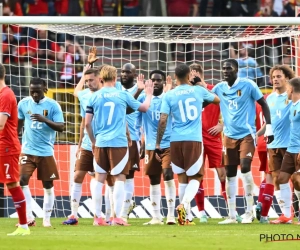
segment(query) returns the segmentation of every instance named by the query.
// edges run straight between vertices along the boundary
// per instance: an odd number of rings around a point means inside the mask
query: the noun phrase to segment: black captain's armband
[[[93,114],[94,114],[94,112],[93,107],[87,106],[86,109],[86,113]]]

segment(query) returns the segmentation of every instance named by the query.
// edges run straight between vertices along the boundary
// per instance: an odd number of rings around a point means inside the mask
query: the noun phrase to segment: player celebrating
[[[290,137],[290,125],[289,114],[292,103],[288,100],[287,91],[288,81],[294,77],[294,72],[288,65],[276,65],[270,71],[270,77],[275,91],[269,95],[266,100],[270,108],[272,127],[274,135],[274,141],[267,145],[269,157],[269,167],[270,173],[267,173],[266,178],[266,183],[264,189],[263,198],[261,202],[258,202],[256,209],[257,217],[260,221],[260,223],[269,223],[267,216],[273,199],[274,191],[274,184],[275,186],[275,195],[278,202],[280,198],[279,184],[277,180],[285,153],[289,143]],[[264,125],[261,130],[257,133],[260,137],[264,132]]]
[[[163,175],[166,193],[167,206],[168,206],[167,224],[171,225],[175,224],[175,220],[174,213],[175,209],[176,191],[175,183],[171,166],[170,151],[171,119],[171,115],[169,118],[166,130],[161,142],[160,147],[162,149],[161,162],[158,161],[155,156],[155,147],[158,124],[160,116],[160,110],[163,96],[165,95],[163,91],[166,79],[166,74],[159,70],[155,70],[150,73],[150,78],[154,85],[154,91],[150,109],[145,113],[140,113],[139,118],[142,118],[143,128],[145,138],[145,142],[143,144],[141,152],[142,152],[146,149],[144,158],[145,166],[145,175],[148,175],[150,180],[150,199],[152,203],[153,215],[153,219],[149,222],[148,222],[143,225],[148,225],[163,224],[160,213],[161,195],[161,190],[160,185],[162,173]],[[140,102],[144,101],[146,97],[145,93],[143,93],[137,98]],[[143,81],[143,75],[140,79],[137,80]],[[167,79],[171,80],[170,77]]]
[[[201,176],[200,171],[203,162],[202,149],[202,129],[201,120],[202,106],[204,101],[208,102],[219,103],[219,98],[204,88],[199,86],[189,86],[190,69],[187,65],[183,64],[175,68],[175,75],[177,82],[177,87],[166,93],[162,100],[159,125],[157,135],[156,148],[155,150],[159,158],[162,158],[163,152],[160,147],[163,136],[164,136],[170,114],[172,114],[173,120],[171,138],[171,163],[173,172],[178,175],[179,186],[178,189],[180,204],[176,209],[178,214],[178,225],[186,225],[186,210],[190,210],[190,203],[197,193],[200,183]]]
[[[42,78],[32,78],[30,82],[29,88],[31,96],[21,100],[18,105],[18,113],[19,123],[18,130],[20,134],[25,120],[24,133],[22,137],[22,150],[20,158],[20,183],[26,199],[27,207],[27,217],[29,225],[34,226],[35,224],[34,218],[32,214],[31,199],[32,199],[28,183],[35,169],[37,169],[37,179],[42,181],[44,192],[44,199],[43,208],[44,212],[43,225],[45,227],[51,227],[50,218],[54,204],[55,195],[54,194],[53,180],[59,179],[59,176],[54,155],[54,143],[56,136],[56,131],[61,132],[64,130],[64,120],[62,111],[60,105],[54,100],[44,96],[44,94],[47,90],[46,83]]]
[[[95,157],[94,164],[96,184],[93,192],[97,192],[102,193],[102,188],[108,172],[115,177],[115,181],[113,197],[114,210],[116,216],[113,221],[113,225],[128,225],[121,217],[121,212],[124,194],[124,182],[129,170],[125,168],[128,160],[128,141],[126,135],[126,109],[128,104],[133,110],[138,110],[142,112],[146,112],[150,106],[153,90],[153,85],[151,81],[146,82],[145,92],[147,96],[143,104],[134,99],[130,94],[125,91],[120,91],[115,88],[117,75],[117,71],[115,67],[111,66],[105,66],[101,69],[100,77],[104,81],[102,89],[98,91],[90,99],[86,112],[86,129],[91,140],[93,152]],[[102,201],[96,202],[93,200],[95,211],[101,211]],[[94,133],[92,127],[92,120],[94,117]]]
[[[19,183],[19,167],[18,163],[20,151],[20,144],[17,132],[18,121],[17,114],[17,105],[16,98],[12,90],[8,87],[6,85],[4,81],[5,77],[5,67],[0,63],[0,163],[1,167],[0,176],[0,182],[6,184],[8,190],[12,197],[19,219],[19,227],[12,233],[8,236],[26,235],[30,235],[30,231],[27,224],[26,211],[26,203],[25,198]]]
[[[274,138],[271,125],[270,114],[269,108],[261,92],[255,83],[251,80],[237,77],[238,69],[238,64],[236,60],[232,59],[227,59],[223,64],[223,69],[224,81],[217,84],[212,91],[218,95],[221,100],[220,106],[224,122],[225,165],[227,178],[227,201],[229,209],[229,218],[218,224],[226,224],[237,223],[236,218],[236,195],[237,189],[236,182],[237,168],[240,164],[245,193],[246,197],[247,207],[246,213],[241,223],[252,223],[254,218],[252,213],[253,199],[253,188],[254,184],[251,169],[251,163],[255,150],[255,106],[255,100],[262,106],[263,113],[266,120],[266,135],[268,138],[268,143],[272,142]]]
[[[220,105],[209,105],[203,109],[202,114],[202,127],[203,145],[204,149],[203,154],[203,165],[205,165],[205,160],[207,156],[209,163],[209,168],[215,168],[217,172],[221,185],[222,194],[226,202],[227,200],[226,194],[225,183],[226,175],[224,166],[222,166],[222,140],[221,133],[223,129],[223,125],[220,118]],[[204,209],[204,195],[203,180],[201,180],[199,189],[195,197],[196,203],[201,214],[200,221],[202,223],[207,223],[207,216]],[[193,64],[189,66],[191,70],[199,74],[198,81],[205,87],[210,90],[215,86],[213,85],[207,84],[201,80],[203,77],[203,67],[199,64]],[[193,84],[197,84],[195,79],[193,76]],[[204,168],[200,170],[204,172]]]
[[[139,170],[139,166],[140,160],[139,156],[140,146],[140,130],[141,124],[137,124],[138,112],[134,112],[127,115],[126,119],[130,133],[130,135],[132,142],[131,146],[129,148],[129,159],[126,167],[129,171],[129,173],[126,177],[125,186],[125,193],[123,206],[121,214],[122,214],[122,219],[126,221],[129,213],[132,208],[132,203],[133,203],[132,199],[134,191],[134,172]],[[135,66],[131,63],[127,63],[123,65],[121,73],[121,82],[123,90],[130,93],[136,100],[140,94],[143,90],[143,81],[141,85],[133,83],[136,77],[137,77],[136,70]]]
[[[290,124],[290,139],[285,153],[283,159],[277,181],[278,181],[280,190],[280,198],[279,202],[282,206],[282,210],[283,214],[276,220],[269,222],[275,224],[292,224],[291,207],[292,194],[289,182],[290,178],[292,180],[295,190],[295,192],[299,200],[300,188],[300,177],[299,173],[300,167],[299,168],[300,156],[300,137],[299,133],[300,121],[300,107],[299,103],[300,97],[300,78],[298,77],[290,80],[287,89],[287,95],[289,100],[292,100],[292,103],[289,114]],[[300,222],[297,223],[300,225]]]
[[[99,75],[100,73],[98,69],[87,69],[84,73],[85,82],[87,83],[88,89],[81,91],[76,92],[78,96],[80,103],[80,114],[82,118],[80,129],[80,136],[78,145],[78,149],[76,153],[76,158],[77,158],[75,167],[74,182],[72,186],[71,195],[71,214],[66,221],[63,222],[64,225],[78,225],[78,209],[82,191],[82,185],[85,175],[89,172],[94,172],[93,163],[93,158],[92,147],[91,142],[87,133],[85,129],[85,117],[86,107],[93,93],[99,90],[101,86]],[[102,199],[102,193],[94,193],[92,199],[98,200]],[[98,225],[97,216],[94,219],[94,225]],[[91,181],[91,186],[93,186],[93,181]],[[100,69],[101,72],[101,66]]]

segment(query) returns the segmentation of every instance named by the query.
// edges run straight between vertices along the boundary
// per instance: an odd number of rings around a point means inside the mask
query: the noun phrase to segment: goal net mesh
[[[62,107],[66,124],[66,130],[62,133],[58,133],[55,148],[55,157],[57,161],[61,179],[55,182],[55,202],[54,217],[64,217],[70,214],[70,190],[73,180],[75,161],[75,154],[79,137],[79,130],[81,119],[79,115],[79,101],[73,95],[74,88],[81,78],[83,68],[87,61],[88,50],[92,46],[96,46],[98,60],[95,65],[110,64],[116,67],[119,73],[123,64],[130,63],[135,64],[138,74],[142,73],[148,79],[150,70],[159,69],[174,77],[174,68],[180,63],[200,63],[204,69],[204,79],[206,83],[216,84],[222,80],[221,67],[224,60],[228,58],[239,58],[240,70],[243,76],[254,80],[265,94],[272,90],[268,74],[271,67],[277,64],[288,64],[297,72],[298,59],[297,52],[297,38],[299,34],[298,28],[291,26],[258,26],[254,27],[238,26],[178,26],[155,25],[151,26],[141,25],[83,25],[13,25],[3,25],[2,60],[6,70],[6,82],[16,94],[18,101],[29,95],[29,82],[32,77],[41,77],[45,79],[49,88],[47,96],[58,101]],[[219,218],[227,215],[227,209],[226,204],[221,194],[221,186],[215,169],[210,169],[205,165],[204,187],[205,191],[205,209],[208,215],[213,218]],[[143,174],[143,160],[141,171],[135,174],[135,191],[134,196],[137,206],[130,215],[132,217],[147,218],[151,216],[151,205],[149,199],[149,178]],[[33,197],[33,212],[38,217],[42,217],[43,189],[35,174],[31,179],[29,184]],[[92,217],[92,209],[89,186],[90,179],[88,175],[84,181],[79,213],[80,217]],[[259,160],[256,152],[252,166],[255,185],[254,194],[258,196],[258,188],[264,177],[263,173],[259,172]],[[14,207],[8,192],[4,188],[4,194],[1,198],[5,216],[16,217]],[[246,204],[243,195],[243,189],[239,171],[237,209],[240,214],[244,213]],[[270,217],[277,217],[280,213],[275,201],[275,206],[271,208]],[[166,215],[166,203],[163,198],[162,205],[162,215]],[[192,211],[195,217],[200,217],[194,202]]]

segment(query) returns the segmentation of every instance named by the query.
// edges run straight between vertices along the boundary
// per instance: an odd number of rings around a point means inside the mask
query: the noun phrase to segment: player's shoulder
[[[249,86],[254,87],[258,87],[256,83],[252,80],[248,78],[240,78],[240,77],[236,80],[239,85]]]
[[[121,82],[117,81],[115,85],[115,88],[119,90],[122,90],[122,86]]]
[[[1,98],[10,99],[11,97],[15,97],[15,95],[11,88],[7,86],[0,91]]]
[[[20,100],[18,104],[19,106],[28,104],[28,103],[32,102],[32,97],[30,96],[26,97],[24,97],[24,98]]]
[[[213,89],[215,85],[211,84],[207,84],[207,86],[206,86],[208,90],[212,90]]]
[[[267,100],[272,99],[272,98],[276,97],[276,92],[273,92],[269,94],[265,97],[266,99]]]
[[[45,97],[45,104],[48,106],[56,108],[61,108],[59,103],[55,100],[51,98],[47,97]]]

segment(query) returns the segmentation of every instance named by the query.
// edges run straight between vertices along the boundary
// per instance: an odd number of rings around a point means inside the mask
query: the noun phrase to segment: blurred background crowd
[[[10,16],[130,16],[263,16],[284,17],[288,16],[295,17],[295,8],[300,2],[296,0],[164,0],[30,0],[0,0],[3,5],[3,16]],[[130,53],[143,49],[143,44],[139,42],[117,41],[110,41],[110,44],[100,38],[92,41],[85,37],[75,37],[69,34],[60,34],[41,29],[40,30],[12,25],[3,25],[3,40],[2,51],[4,64],[8,65],[9,82],[16,87],[24,84],[21,76],[26,75],[29,67],[31,76],[38,76],[46,78],[50,87],[73,87],[82,74],[82,68],[86,60],[89,45],[107,47],[111,50],[118,48],[128,52],[114,52],[114,57],[125,57]],[[292,46],[293,41],[289,38],[273,39],[261,41],[226,44],[222,44],[219,50],[225,52],[222,56],[235,58],[239,60],[240,74],[256,81],[259,86],[264,86],[269,83],[266,78],[269,68],[278,63],[291,63],[293,53]],[[191,63],[195,61],[203,61],[203,58],[199,59],[195,51],[202,50],[195,44],[187,43],[182,46],[177,44],[171,44],[170,48],[172,52],[171,60]],[[221,61],[220,55],[214,55]],[[102,50],[102,54],[107,53]]]

